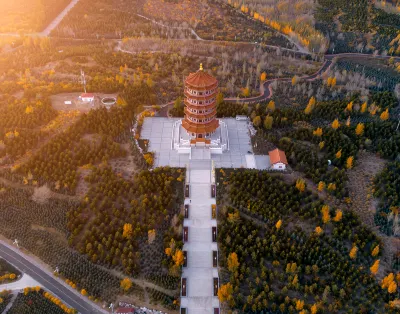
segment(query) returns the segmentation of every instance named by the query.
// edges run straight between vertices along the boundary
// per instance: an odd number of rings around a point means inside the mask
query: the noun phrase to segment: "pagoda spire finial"
[[[200,67],[199,70],[202,71],[203,71],[203,65],[204,64],[200,63]]]

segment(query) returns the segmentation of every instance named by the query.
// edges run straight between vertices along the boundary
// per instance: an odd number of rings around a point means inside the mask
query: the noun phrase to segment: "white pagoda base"
[[[229,150],[229,134],[227,124],[223,121],[219,119],[219,128],[209,137],[205,139],[210,141],[209,143],[196,141],[198,142],[193,143],[193,139],[188,133],[182,126],[182,120],[178,120],[173,123],[171,149],[176,150],[180,154],[190,154],[193,147],[205,147],[209,148],[211,154],[221,154],[225,151]]]

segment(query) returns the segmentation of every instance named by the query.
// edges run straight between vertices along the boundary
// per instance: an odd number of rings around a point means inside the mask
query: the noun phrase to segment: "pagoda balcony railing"
[[[214,116],[207,121],[203,122],[196,121],[192,120],[189,116],[185,116],[185,120],[191,124],[194,125],[206,125],[211,123],[215,120],[216,116]]]
[[[218,90],[218,88],[215,88],[211,90],[207,91],[198,91],[191,89],[187,87],[186,87],[184,91],[186,94],[195,97],[200,97],[198,98],[204,97],[208,97],[216,94]]]
[[[192,117],[205,118],[209,118],[216,115],[216,111],[215,109],[209,110],[210,111],[199,113],[201,112],[193,112],[187,107],[184,108],[184,113]]]
[[[208,104],[195,104],[189,101],[188,98],[185,98],[183,102],[184,102],[186,106],[196,108],[198,110],[204,110],[213,109],[217,107],[216,102],[214,101]]]
[[[216,98],[204,99],[195,99],[187,97],[188,98],[186,98],[188,102],[194,105],[208,105],[214,103],[216,100]]]
[[[193,87],[187,86],[186,84],[185,88],[185,92],[186,92],[194,96],[208,96],[213,94],[217,92],[218,90],[218,84],[213,85],[208,87],[199,87],[198,89]]]

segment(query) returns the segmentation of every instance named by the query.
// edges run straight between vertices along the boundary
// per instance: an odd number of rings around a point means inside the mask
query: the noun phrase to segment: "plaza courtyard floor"
[[[228,129],[229,145],[229,149],[222,154],[212,154],[211,158],[214,162],[215,168],[254,168],[262,170],[269,168],[269,156],[255,156],[253,153],[247,121],[238,121],[233,118],[223,118],[222,121],[226,123]],[[149,140],[149,151],[154,153],[155,161],[154,167],[164,166],[179,167],[184,167],[189,164],[189,154],[179,154],[178,151],[172,149],[173,126],[176,121],[181,120],[178,118],[149,117],[144,120],[141,133],[141,138]]]

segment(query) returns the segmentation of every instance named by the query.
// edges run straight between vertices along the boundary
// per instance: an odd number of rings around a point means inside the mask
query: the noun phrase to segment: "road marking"
[[[5,252],[3,248],[1,248],[2,245],[0,244],[0,252],[2,252],[6,255],[10,257],[14,260],[21,264],[46,282],[51,286],[60,292],[64,295],[71,301],[75,304],[76,304],[80,307],[82,307],[86,310],[95,310],[97,313],[97,309],[93,308],[93,307],[89,309],[84,305],[79,304],[79,303],[74,300],[64,292],[57,287],[42,276],[39,274],[28,265],[21,261],[16,259],[15,257]],[[88,303],[73,291],[59,283],[61,285],[68,291],[72,293],[82,301],[86,303]],[[24,259],[27,262],[37,268],[41,269],[29,261],[23,256],[12,250],[8,248],[7,249],[13,252]],[[47,274],[42,270],[43,273],[48,276],[54,280],[56,280],[49,275]],[[66,301],[64,302],[68,302],[63,298],[59,297],[61,299]],[[52,292],[54,290],[48,289]],[[71,306],[73,306],[72,303]]]

